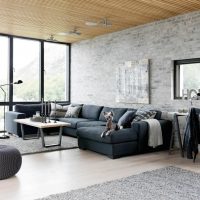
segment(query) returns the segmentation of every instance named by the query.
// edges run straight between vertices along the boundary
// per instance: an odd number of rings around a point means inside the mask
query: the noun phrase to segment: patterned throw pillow
[[[68,108],[67,113],[66,111],[65,117],[72,118],[78,118],[81,108],[81,106],[74,106],[70,105]]]
[[[60,118],[64,117],[68,109],[69,105],[63,106],[58,104],[52,103],[51,104],[51,110],[50,117]]]
[[[152,111],[149,110],[147,111],[148,110],[144,111],[146,110],[142,111],[137,111],[135,115],[135,119],[134,117],[133,122],[136,121],[134,122],[139,121],[146,119],[153,119],[156,115],[157,112],[155,111],[150,110]]]

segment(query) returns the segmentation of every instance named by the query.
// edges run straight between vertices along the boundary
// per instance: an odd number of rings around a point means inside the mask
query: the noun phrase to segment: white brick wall
[[[126,30],[97,37],[93,39],[80,42],[72,45],[71,88],[71,102],[86,103],[122,107],[137,107],[142,105],[128,104],[130,105],[115,103],[116,75],[115,77],[116,68],[126,61],[147,58],[151,60],[150,77],[150,100],[152,105],[167,110],[173,111],[182,108],[187,108],[189,104],[185,101],[181,100],[171,100],[172,84],[171,80],[172,74],[172,60],[195,58],[200,57],[200,12],[194,12],[188,14],[182,15],[165,20],[159,21],[141,26],[131,28]],[[199,106],[200,101],[194,103]]]

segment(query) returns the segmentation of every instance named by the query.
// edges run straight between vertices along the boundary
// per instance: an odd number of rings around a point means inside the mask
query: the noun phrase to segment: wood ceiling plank
[[[176,15],[198,10],[200,9],[200,0],[122,0],[5,0],[0,0],[0,33],[4,33],[24,36],[44,39],[48,37],[52,34],[61,41],[66,42],[73,42],[94,37],[100,35],[125,29],[131,27],[171,17]],[[85,25],[85,21],[98,21],[105,17],[112,21],[112,26],[108,28],[99,26],[97,27],[89,27]],[[78,27],[82,35],[78,36],[63,36],[55,35],[60,32],[64,32],[72,30],[74,27]]]

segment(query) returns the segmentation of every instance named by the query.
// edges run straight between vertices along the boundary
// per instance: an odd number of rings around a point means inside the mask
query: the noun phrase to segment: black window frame
[[[13,110],[13,106],[17,104],[36,104],[41,103],[42,99],[43,97],[44,99],[44,42],[48,42],[58,44],[63,44],[68,46],[69,47],[68,58],[69,62],[68,69],[69,75],[68,80],[68,95],[67,93],[69,101],[57,101],[57,103],[59,103],[70,104],[71,100],[71,44],[62,42],[39,39],[27,37],[18,36],[0,33],[0,36],[3,36],[8,37],[9,41],[9,77],[8,84],[13,83],[13,39],[16,38],[31,40],[39,41],[40,43],[40,70],[39,74],[40,78],[40,84],[39,82],[40,88],[40,99],[41,100],[32,102],[33,101],[21,101],[23,102],[17,101],[13,101],[13,85],[9,85],[9,94],[6,94],[9,96],[9,100],[5,102],[0,102],[0,106],[9,106],[9,111],[11,111]]]
[[[180,91],[180,89],[180,65],[189,64],[200,63],[200,58],[193,58],[191,59],[175,60],[174,61],[174,71],[173,69],[174,74],[173,79],[174,85],[173,89],[174,99],[181,99],[183,98],[176,95],[177,94],[177,90],[178,86]],[[176,83],[178,82],[179,81],[179,83]],[[176,80],[178,79],[179,79],[179,80]],[[178,85],[179,84],[179,87]]]

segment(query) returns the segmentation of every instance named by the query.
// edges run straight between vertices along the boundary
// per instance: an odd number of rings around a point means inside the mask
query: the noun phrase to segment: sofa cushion
[[[105,131],[105,127],[103,126],[98,126],[96,127],[82,127],[77,129],[77,135],[78,137],[87,139],[103,143],[107,143],[111,144],[120,143],[131,141],[133,141],[137,140],[137,134],[134,134],[134,133],[131,128],[123,129],[117,131],[113,131],[113,132],[110,136],[106,136],[102,138],[101,135],[102,132]]]
[[[90,121],[88,119],[80,118],[60,118],[57,120],[64,122],[70,123],[72,125],[68,127],[74,128],[77,128],[77,124],[80,122],[85,121]]]
[[[81,116],[82,118],[91,119],[98,120],[100,113],[103,107],[102,106],[90,105],[83,105],[82,110]]]
[[[121,117],[118,122],[118,126],[125,128],[131,127],[131,123],[135,115],[136,111],[131,111],[129,110],[125,112]]]
[[[101,121],[106,121],[106,120],[103,114],[104,112],[108,112],[112,111],[114,115],[113,118],[113,122],[116,122],[117,123],[120,118],[127,110],[127,108],[116,108],[104,107],[101,112],[99,119]]]
[[[80,106],[76,106],[70,105],[69,107],[68,105],[67,113],[66,111],[65,117],[70,118],[78,118],[79,117],[79,113],[80,113],[82,107]]]
[[[160,120],[161,119],[162,111],[158,110],[154,110],[156,111],[156,116],[154,117],[155,119]]]
[[[127,111],[132,111],[136,112],[138,110],[133,108],[128,108]]]
[[[100,121],[88,121],[90,122],[86,121],[87,122],[83,121],[85,122],[80,122],[77,124],[77,128],[82,127],[90,127],[101,126],[105,126],[106,124],[106,122]]]
[[[73,103],[69,104],[73,106],[78,106],[82,107],[83,105],[84,104]]]
[[[146,110],[144,110],[142,111],[138,111],[135,113],[135,117],[134,117],[133,121],[139,121],[147,119],[151,119],[155,118],[156,114],[156,111],[150,110],[152,111],[148,110],[145,111]]]
[[[25,113],[26,117],[31,117],[36,114],[36,111],[40,111],[41,113],[41,104],[16,104],[15,106],[15,110],[16,112]]]
[[[64,105],[66,106],[62,105],[53,103],[51,103],[51,108],[50,117],[58,118],[60,117],[64,117],[68,109],[69,105]]]

